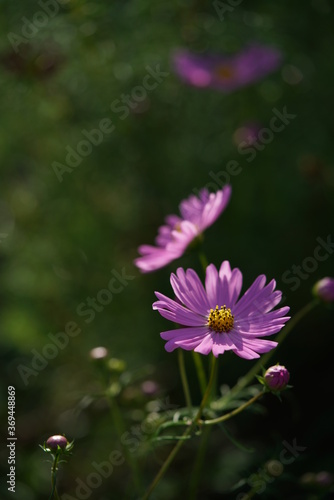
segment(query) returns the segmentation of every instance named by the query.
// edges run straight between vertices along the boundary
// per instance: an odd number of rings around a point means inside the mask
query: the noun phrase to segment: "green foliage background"
[[[74,494],[76,476],[85,479],[92,470],[92,461],[102,462],[119,444],[103,401],[75,412],[84,395],[96,389],[96,379],[88,354],[93,347],[104,344],[114,357],[124,359],[130,372],[144,370],[161,385],[161,398],[169,394],[173,404],[183,404],[175,354],[166,354],[159,333],[170,325],[151,310],[154,289],[170,295],[169,275],[178,265],[200,269],[197,253],[191,253],[161,271],[143,277],[133,265],[139,244],[153,242],[158,227],[167,213],[176,213],[179,201],[213,180],[208,173],[224,171],[228,160],[238,160],[243,172],[231,179],[233,195],[227,210],[205,234],[204,249],[209,261],[219,265],[224,258],[243,271],[245,287],[261,272],[276,280],[293,314],[310,299],[310,288],[317,279],[333,274],[333,254],[293,291],[282,275],[312,255],[318,239],[333,234],[334,185],[331,106],[334,80],[333,52],[333,8],[329,1],[281,2],[243,1],[220,20],[213,3],[202,1],[60,1],[58,13],[27,42],[12,48],[10,33],[22,36],[23,17],[31,21],[41,6],[36,2],[2,0],[0,27],[1,136],[0,233],[5,235],[0,242],[0,295],[2,436],[6,436],[6,401],[8,384],[17,387],[17,498],[23,500],[46,499],[49,493],[49,467],[38,445],[54,433],[63,433],[75,440],[74,455],[63,468],[59,491]],[[267,415],[246,414],[228,428],[246,445],[256,446],[256,453],[249,454],[236,448],[219,429],[214,435],[204,469],[199,499],[236,498],[230,489],[242,479],[246,479],[282,449],[282,441],[295,439],[307,447],[306,452],[266,489],[261,498],[280,498],[292,491],[290,498],[325,498],[327,492],[302,488],[299,478],[305,473],[334,469],[328,442],[332,432],[333,409],[330,394],[333,336],[333,310],[319,308],[292,333],[273,359],[288,366],[294,387],[281,404],[272,399],[264,403]],[[174,73],[170,61],[172,51],[183,46],[197,52],[234,53],[252,41],[278,47],[285,57],[281,68],[261,81],[229,94],[185,86]],[[267,127],[275,109],[284,108],[297,117],[250,162],[239,151],[233,135],[247,121]],[[48,335],[63,331],[67,321],[76,321],[82,332],[25,386],[16,370],[19,364],[30,366],[33,348],[39,352],[50,341]],[[94,130],[105,117],[111,119],[116,129],[59,182],[51,164],[55,161],[65,163],[66,146],[75,148],[83,138],[82,130]],[[135,278],[88,324],[76,312],[78,305],[107,286],[112,270],[123,270]],[[142,83],[148,69],[158,66],[169,74],[124,121],[111,108],[112,103]],[[161,486],[156,498],[185,498],[184,478],[189,472],[196,444],[186,448]],[[126,483],[129,471],[124,464],[90,496],[99,500],[133,498]],[[252,364],[228,354],[220,358],[220,382],[232,385]],[[126,400],[128,425],[140,420],[146,400],[139,392],[139,375],[136,392]],[[149,484],[166,449],[143,460],[145,484]],[[189,357],[192,392],[199,397],[197,385]],[[7,450],[2,449],[3,476],[8,473]],[[297,84],[290,81],[296,71],[303,76]],[[13,498],[1,484],[1,498]]]

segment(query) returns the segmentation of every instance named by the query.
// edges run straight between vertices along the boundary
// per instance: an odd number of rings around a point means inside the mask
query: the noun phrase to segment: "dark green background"
[[[195,267],[202,274],[196,252],[151,275],[141,275],[133,265],[139,244],[152,242],[165,215],[177,212],[179,201],[211,181],[209,173],[224,170],[229,159],[238,161],[243,171],[232,179],[233,195],[224,215],[205,233],[204,249],[209,261],[218,265],[226,258],[243,272],[245,288],[261,273],[276,279],[293,314],[311,298],[310,290],[315,280],[333,274],[333,254],[304,279],[296,291],[281,277],[295,265],[302,265],[304,258],[312,256],[318,239],[333,234],[333,132],[332,93],[334,82],[333,47],[333,9],[329,1],[281,2],[243,1],[221,21],[212,3],[203,1],[60,1],[58,14],[15,52],[8,38],[9,32],[22,36],[23,16],[30,21],[41,8],[37,2],[2,0],[0,27],[1,136],[0,233],[5,235],[0,242],[0,293],[2,437],[6,439],[6,386],[16,386],[17,464],[17,499],[22,500],[46,499],[49,494],[49,466],[37,445],[56,432],[75,439],[74,454],[62,471],[58,492],[74,494],[76,476],[84,479],[92,470],[92,461],[102,462],[118,444],[105,403],[100,402],[78,412],[74,411],[82,397],[96,389],[95,377],[88,355],[90,348],[104,344],[113,356],[124,359],[130,372],[146,368],[161,385],[161,398],[169,394],[174,405],[183,404],[175,354],[167,354],[158,333],[171,325],[151,310],[154,289],[170,295],[169,275],[178,265]],[[258,470],[269,459],[278,457],[284,440],[295,439],[308,449],[261,494],[262,498],[326,498],[320,490],[303,489],[299,482],[303,473],[334,469],[331,448],[333,409],[331,402],[333,335],[333,310],[321,306],[299,325],[273,357],[289,368],[294,389],[285,395],[283,404],[269,396],[264,403],[266,415],[245,414],[232,422],[228,429],[246,446],[255,446],[256,454],[239,451],[219,429],[214,433],[205,465],[199,499],[237,498],[229,489]],[[281,68],[261,81],[227,95],[214,90],[201,90],[183,85],[171,70],[170,53],[181,46],[200,53],[207,51],[234,53],[252,41],[280,48],[284,57]],[[233,133],[247,121],[267,127],[275,109],[284,108],[297,117],[250,162],[238,150]],[[16,366],[31,363],[33,348],[40,352],[49,341],[48,334],[62,331],[68,321],[76,321],[82,330],[39,375],[30,377],[28,387],[22,383]],[[73,148],[83,139],[82,130],[94,130],[105,117],[111,119],[116,129],[59,183],[51,164],[56,161],[64,163],[67,145]],[[134,278],[89,325],[75,313],[78,305],[107,286],[112,270],[123,270]],[[109,108],[113,102],[142,83],[148,69],[158,66],[169,74],[125,120]],[[191,469],[196,443],[186,447],[158,490],[156,498],[180,498],[186,494],[185,476]],[[129,472],[124,464],[89,497],[101,500],[132,498],[127,484]],[[232,384],[253,365],[228,353],[220,358],[220,382]],[[143,460],[144,483],[149,484],[166,449]],[[129,428],[138,419],[144,399],[129,399],[126,418]],[[198,400],[197,384],[189,356],[192,391]],[[6,447],[2,448],[3,477],[8,471]],[[291,84],[292,72],[303,74],[299,84]],[[1,484],[1,498],[13,498]]]

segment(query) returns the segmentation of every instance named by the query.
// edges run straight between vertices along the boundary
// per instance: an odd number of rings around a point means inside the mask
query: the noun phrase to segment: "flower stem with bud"
[[[71,451],[73,447],[73,442],[68,442],[65,436],[59,435],[50,436],[43,446],[40,445],[44,452],[51,454],[53,461],[51,471],[51,484],[52,490],[50,495],[49,500],[59,500],[58,491],[57,493],[56,483],[58,468],[58,464],[60,459],[62,455],[66,456],[71,454]]]
[[[203,397],[196,415],[192,422],[183,434],[181,439],[180,439],[170,453],[151,484],[142,498],[142,500],[147,500],[160,481],[164,475],[177,454],[186,439],[193,431],[200,420],[203,411],[211,393],[212,387],[214,380],[216,371],[215,369],[217,358],[213,358],[211,369],[210,378],[207,386],[206,391]]]
[[[249,384],[255,376],[260,372],[262,368],[269,360],[276,351],[277,350],[271,350],[262,356],[258,361],[249,371],[245,376],[240,379],[235,386],[219,401],[223,402],[227,402],[231,399]],[[315,299],[299,310],[289,322],[282,330],[276,338],[279,347],[283,341],[288,334],[296,325],[299,321],[315,307],[319,304],[319,299]]]
[[[124,444],[122,438],[126,431],[126,429],[122,414],[117,401],[117,392],[114,394],[110,380],[110,372],[121,373],[125,368],[125,363],[121,360],[113,358],[109,359],[109,355],[108,350],[104,347],[96,347],[90,351],[90,357],[93,361],[98,372],[104,388],[103,394],[108,402],[112,419],[116,433],[120,441],[124,457],[132,473],[134,486],[138,493],[140,490],[140,478],[139,469],[136,458],[130,451],[128,447]]]

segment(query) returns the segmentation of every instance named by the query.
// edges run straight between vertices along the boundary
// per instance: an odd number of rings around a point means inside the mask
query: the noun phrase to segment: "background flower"
[[[192,195],[187,199],[182,201],[179,208],[181,216],[173,215],[167,216],[165,220],[166,224],[160,227],[155,241],[157,246],[143,245],[139,247],[138,251],[143,256],[135,259],[135,265],[143,272],[150,272],[165,266],[182,255],[188,246],[196,237],[200,236],[205,229],[214,223],[225,208],[229,201],[231,193],[231,186],[226,186],[221,190],[211,194],[206,188],[201,190],[198,197]]]
[[[163,317],[186,327],[162,332],[161,337],[167,341],[165,348],[169,352],[179,347],[188,350],[193,350],[202,354],[208,354],[212,352],[216,357],[226,351],[231,350],[240,357],[247,359],[259,358],[259,354],[264,353],[276,347],[277,343],[259,338],[279,332],[289,318],[284,316],[289,310],[289,306],[273,311],[271,310],[281,301],[281,291],[275,291],[276,281],[272,280],[266,285],[266,277],[261,274],[239,300],[242,283],[242,273],[236,268],[232,270],[228,261],[224,261],[221,265],[219,272],[212,263],[206,269],[205,289],[196,273],[191,268],[185,271],[180,267],[175,274],[171,274],[171,285],[178,301],[172,300],[160,293],[155,293],[159,300],[152,305]]]
[[[229,92],[257,81],[278,68],[281,63],[282,57],[281,52],[275,48],[263,46],[258,44],[254,44],[233,55],[221,55],[215,54],[199,55],[193,54],[185,50],[180,50],[174,53],[173,58],[173,64],[175,71],[184,82],[197,87],[211,87],[225,92]]]

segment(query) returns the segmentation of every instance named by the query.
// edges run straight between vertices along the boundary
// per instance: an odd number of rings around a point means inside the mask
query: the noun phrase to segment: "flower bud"
[[[316,283],[313,288],[313,294],[317,297],[318,297],[325,302],[334,302],[334,278],[326,277]]]
[[[58,447],[58,446],[63,450],[67,447],[68,443],[67,438],[61,435],[55,435],[50,437],[49,437],[47,441],[46,442],[46,447],[53,451],[57,451]]]
[[[268,368],[264,375],[264,383],[268,389],[274,392],[279,392],[283,390],[287,385],[289,381],[290,375],[287,369],[283,366],[277,364],[277,365]]]

